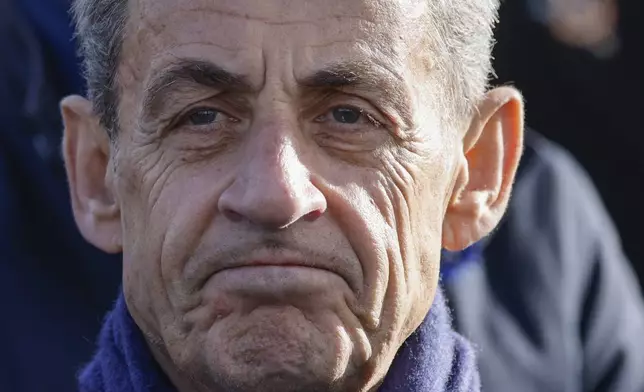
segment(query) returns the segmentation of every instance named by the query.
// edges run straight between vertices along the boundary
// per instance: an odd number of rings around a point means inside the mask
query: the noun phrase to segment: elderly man
[[[460,250],[484,237],[497,225],[507,205],[522,146],[523,122],[521,96],[510,87],[486,91],[493,23],[498,5],[496,0],[416,0],[240,1],[77,0],[74,7],[89,87],[89,98],[69,97],[61,103],[65,126],[64,152],[76,222],[86,239],[106,252],[123,252],[123,295],[106,321],[97,354],[79,378],[82,391],[477,391],[479,380],[471,349],[453,330],[438,284],[440,249]]]

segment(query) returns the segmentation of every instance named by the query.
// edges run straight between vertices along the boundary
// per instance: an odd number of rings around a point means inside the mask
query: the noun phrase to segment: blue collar
[[[444,250],[442,251],[440,272],[442,281],[446,281],[457,278],[459,273],[465,268],[475,264],[483,262],[483,253],[485,246],[485,241],[480,241],[459,252],[452,252]]]

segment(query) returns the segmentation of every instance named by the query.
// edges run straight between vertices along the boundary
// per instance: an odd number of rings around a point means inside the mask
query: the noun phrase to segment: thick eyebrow
[[[411,115],[411,108],[403,77],[381,65],[366,60],[361,61],[336,63],[326,67],[303,79],[299,82],[303,86],[316,89],[337,89],[348,88],[365,91],[380,97],[380,101],[392,106],[403,121],[407,122]]]
[[[144,94],[143,107],[143,112],[150,116],[155,116],[165,106],[172,91],[185,88],[200,86],[215,90],[245,93],[252,91],[253,87],[246,77],[226,70],[210,62],[192,59],[180,59],[162,70],[150,80]]]

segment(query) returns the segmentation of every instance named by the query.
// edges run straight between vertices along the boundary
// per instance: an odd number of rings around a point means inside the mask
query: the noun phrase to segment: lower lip
[[[332,290],[340,284],[347,286],[344,279],[335,273],[322,269],[302,266],[286,265],[261,265],[259,266],[247,266],[223,270],[213,275],[211,284],[216,285],[218,289],[235,292],[239,294],[250,294],[254,296],[260,294],[270,295],[281,294],[295,294],[299,295],[316,292]]]

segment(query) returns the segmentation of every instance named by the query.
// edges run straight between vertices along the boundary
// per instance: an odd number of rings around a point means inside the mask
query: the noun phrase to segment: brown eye
[[[357,123],[360,119],[362,115],[362,111],[358,109],[349,107],[337,107],[332,110],[333,117],[337,122],[347,124],[353,124]]]
[[[199,126],[209,125],[214,123],[221,114],[221,113],[215,110],[211,109],[197,109],[190,114],[187,119],[190,125]]]

